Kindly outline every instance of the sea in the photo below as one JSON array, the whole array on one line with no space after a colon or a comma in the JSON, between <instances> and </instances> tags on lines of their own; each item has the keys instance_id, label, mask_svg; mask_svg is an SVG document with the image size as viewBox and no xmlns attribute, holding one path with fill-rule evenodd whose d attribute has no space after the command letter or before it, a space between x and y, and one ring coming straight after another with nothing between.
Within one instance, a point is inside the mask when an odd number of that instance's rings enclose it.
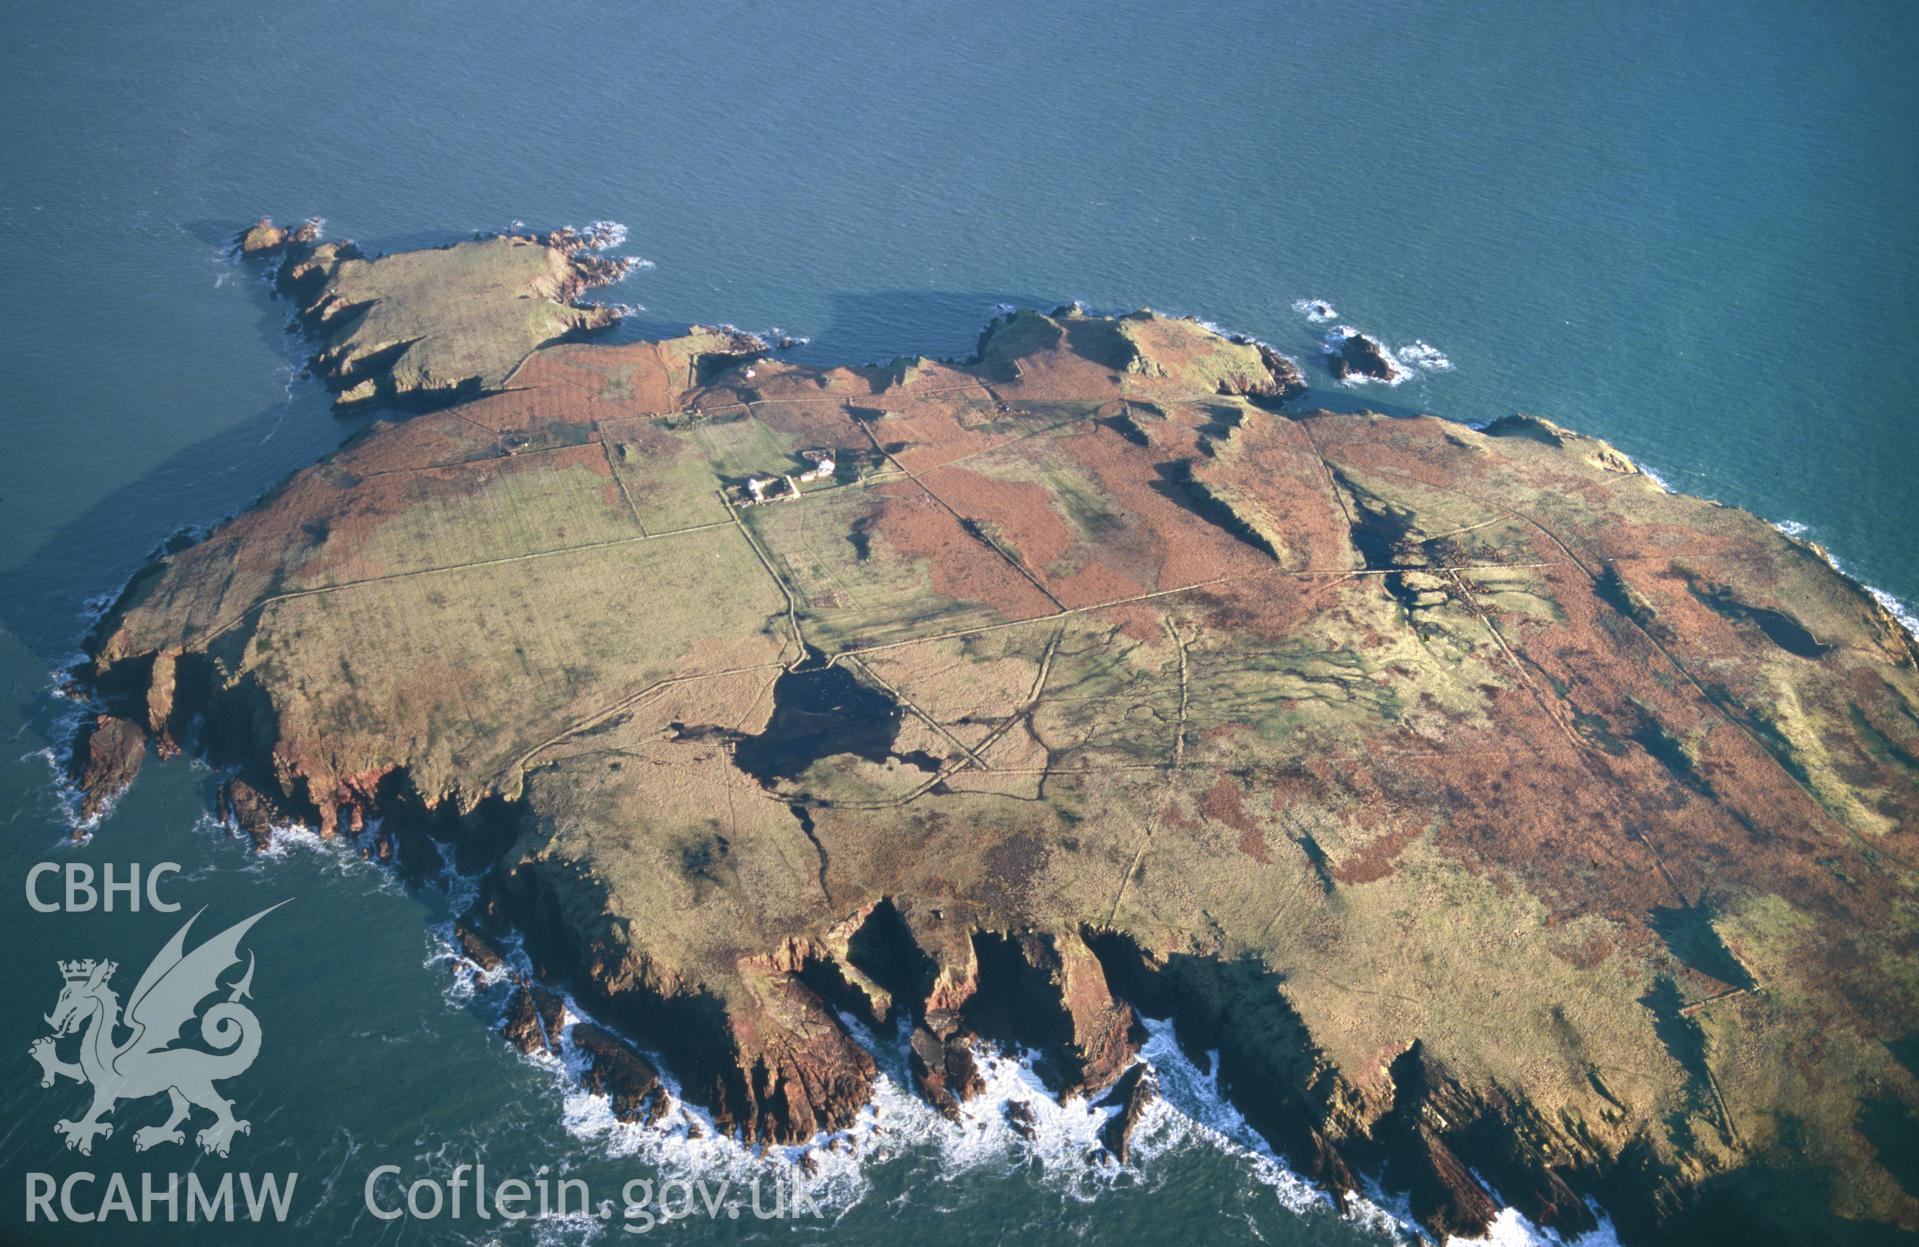
<instances>
[{"instance_id":1,"label":"sea","mask_svg":"<svg viewBox=\"0 0 1919 1247\"><path fill-rule=\"evenodd\" d=\"M866 1121L812 1154L747 1152L681 1113L651 1130L621 1126L562 1067L518 1056L495 1030L502 987L455 973L445 929L471 885L455 878L415 890L349 851L296 835L259 857L206 817L217 777L187 758L155 765L77 842L58 756L76 711L56 690L93 614L160 544L186 527L214 525L376 418L335 416L271 292L225 249L254 216L325 217L327 233L384 252L510 228L620 223L620 253L651 262L596 296L635 307L616 335L642 338L714 321L806 338L796 356L824 363L967 353L996 308L1066 304L1193 314L1301 356L1318 405L1483 421L1524 409L1609 440L1674 489L1726 501L1815 541L1898 611L1919 602L1919 212L1919 6L1861 0L1540 4L1531 0L1294 2L673 0L100 4L15 0L0 57L0 956L0 1241L35 1243L556 1243L682 1242L1371 1244L1411 1240L1402 1207L1382 1191L1341 1211L1272 1156L1216 1092L1209 1061L1156 1032L1146 1051L1167 1089L1129 1166L1087 1163L1105 1109L1051 1101L1015 1052L992 1066L990 1095L956 1125L912 1101L897 1035L866 1035L888 1076ZM91 1158L64 1149L53 1123L85 1108L75 1083L44 1090L26 1048L46 1031L67 958L114 958L129 979L195 910L202 935L290 897L248 936L262 1055L226 1088L250 1126L224 1161L192 1147L134 1152L132 1129L163 1116L159 1101L126 1106ZM284 1221L269 1226L121 1220L109 1174L160 1182L298 1173ZM465 1165L536 1188L576 1178L593 1202L520 1219L420 1215ZM39 912L24 885L37 864L43 898L69 878L178 864L149 898ZM1321 342L1343 326L1379 337L1405 364L1398 385L1340 386L1321 364ZM1494 1229L1499 1242L1553 1241L1509 1212ZM1002 1105L1031 1101L1036 1138L1009 1129ZM73 1198L32 1208L39 1179Z\"/></svg>"}]
</instances>

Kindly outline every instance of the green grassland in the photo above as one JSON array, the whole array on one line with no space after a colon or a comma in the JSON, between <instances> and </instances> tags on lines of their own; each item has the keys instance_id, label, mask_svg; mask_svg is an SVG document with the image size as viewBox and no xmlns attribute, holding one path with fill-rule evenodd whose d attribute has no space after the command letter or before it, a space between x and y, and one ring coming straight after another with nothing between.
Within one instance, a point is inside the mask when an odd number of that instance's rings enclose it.
<instances>
[{"instance_id":1,"label":"green grassland","mask_svg":"<svg viewBox=\"0 0 1919 1247\"><path fill-rule=\"evenodd\" d=\"M567 255L532 239L505 237L459 243L439 250L402 252L373 259L341 258L328 272L321 360L351 386L342 397L349 402L387 394L446 394L497 388L534 348L610 318L602 311L572 307L562 300L572 273Z\"/></svg>"}]
</instances>

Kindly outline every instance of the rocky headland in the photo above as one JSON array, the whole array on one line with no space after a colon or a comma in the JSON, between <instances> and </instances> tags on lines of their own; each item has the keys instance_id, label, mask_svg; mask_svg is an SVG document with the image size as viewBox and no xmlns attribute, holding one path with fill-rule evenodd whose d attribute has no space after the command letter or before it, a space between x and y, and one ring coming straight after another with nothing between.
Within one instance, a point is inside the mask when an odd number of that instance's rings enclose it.
<instances>
[{"instance_id":1,"label":"rocky headland","mask_svg":"<svg viewBox=\"0 0 1919 1247\"><path fill-rule=\"evenodd\" d=\"M1596 1199L1629 1243L1714 1235L1859 1242L1919 1225L1909 1152L1918 1087L1919 657L1910 636L1812 549L1739 510L1664 492L1609 446L1533 416L1476 431L1435 419L1281 410L1302 384L1290 359L1180 318L1015 312L992 323L972 360L819 369L769 359L759 341L719 329L623 345L564 343L604 315L572 304L606 258L552 238L501 238L365 260L344 243L270 241L255 228L342 398L458 401L372 430L132 582L91 639L82 681L97 704L78 765L97 800L126 780L135 746L178 741L232 770L230 816L259 843L294 818L428 874L444 841L485 883L459 939L478 965L516 931L535 969L507 1013L515 1044L550 1048L563 987L606 1024L573 1027L593 1085L635 1121L660 1111L655 1055L719 1128L750 1142L797 1142L850 1125L868 1099L878 1067L840 1014L905 1029L918 1091L948 1111L980 1092L979 1045L1026 1045L1059 1094L1111 1098L1115 1154L1156 1092L1136 1060L1143 1018L1170 1018L1189 1052L1216 1052L1221 1084L1282 1157L1337 1195L1376 1179L1434 1233L1480 1233L1502 1203L1567 1232L1592 1226Z\"/></svg>"},{"instance_id":2,"label":"rocky headland","mask_svg":"<svg viewBox=\"0 0 1919 1247\"><path fill-rule=\"evenodd\" d=\"M277 289L296 304L298 320L320 345L310 366L335 391L341 408L377 401L418 406L440 405L497 388L532 350L612 325L621 316L617 307L580 302L586 291L618 280L629 271L626 262L600 252L605 239L568 228L542 235L510 233L458 242L442 248L367 257L352 242L324 242L315 219L287 232L263 217L236 240L239 253L252 259L279 257L274 279Z\"/></svg>"}]
</instances>

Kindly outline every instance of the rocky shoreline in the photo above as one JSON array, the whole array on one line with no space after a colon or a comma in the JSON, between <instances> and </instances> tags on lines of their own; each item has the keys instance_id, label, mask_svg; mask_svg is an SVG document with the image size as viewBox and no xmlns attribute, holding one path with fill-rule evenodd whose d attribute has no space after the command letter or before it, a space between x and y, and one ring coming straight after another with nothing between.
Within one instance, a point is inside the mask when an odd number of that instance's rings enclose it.
<instances>
[{"instance_id":1,"label":"rocky shoreline","mask_svg":"<svg viewBox=\"0 0 1919 1247\"><path fill-rule=\"evenodd\" d=\"M1568 1235L1593 1228L1596 1200L1627 1241L1680 1240L1705 1226L1830 1223L1828 1203L1777 1183L1780 1170L1846 1183L1852 1215L1894 1220L1911 1212L1844 1124L1853 1091L1778 1093L1806 1075L1778 1045L1813 1022L1863 1087L1903 1078L1876 1036L1919 1015L1900 968L1903 845L1919 652L1860 590L1749 515L1657 492L1612 448L1531 416L1475 432L1435 421L1281 412L1305 384L1284 355L1174 318L1019 312L993 322L972 361L808 370L718 330L621 347L552 345L605 322L570 303L619 267L567 235L497 238L374 260L261 222L239 247L270 257L341 399L461 403L375 432L134 579L94 632L81 682L97 706L72 755L89 817L132 777L149 741L231 770L221 812L260 848L289 821L352 840L417 882L454 860L482 883L454 936L465 959L494 971L510 935L532 963L507 1008L508 1041L552 1054L563 989L604 1022L573 1025L587 1086L639 1123L666 1111L653 1053L720 1130L748 1144L796 1145L852 1125L870 1100L879 1066L838 1016L905 1031L915 1092L949 1117L982 1091L980 1046L1031 1050L1050 1089L1114 1107L1106 1149L1121 1161L1154 1091L1137 1063L1146 1019L1170 1019L1186 1053L1216 1053L1220 1086L1285 1162L1340 1199L1378 1180L1433 1234L1482 1234L1503 1204ZM825 660L892 708L886 748L744 777L732 750L773 719L782 675ZM776 508L736 508L727 490L825 446L846 469ZM829 556L784 543L802 513L846 529ZM1816 1124L1816 1148L1749 1131L1787 1109ZM589 628L551 653L538 648L555 613ZM1093 691L1051 707L1043 693L1059 680ZM497 301L469 341L475 290ZM1833 938L1855 950L1832 982Z\"/></svg>"},{"instance_id":2,"label":"rocky shoreline","mask_svg":"<svg viewBox=\"0 0 1919 1247\"><path fill-rule=\"evenodd\" d=\"M1170 1019L1191 1059L1203 1065L1217 1053L1221 1086L1280 1157L1343 1207L1373 1179L1402 1194L1420 1227L1440 1236L1477 1237L1509 1205L1539 1226L1572 1237L1597 1228L1594 1210L1610 1195L1632 1202L1678 1198L1674 1175L1620 1173L1590 1142L1548 1126L1521 1101L1489 1101L1452 1081L1414 1045L1391 1062L1392 1095L1375 1119L1359 1093L1317 1060L1296 1022L1276 1035L1236 1033L1227 1018L1256 999L1258 985L1229 968L1159 963L1118 932L1085 930L1065 937L978 929L961 933L966 960L940 964L890 898L843 923L825 947L791 945L764 959L770 982L852 1014L884 1034L906 1019L913 1091L950 1120L984 1090L979 1047L1032 1052L1051 1091L1114 1107L1091 1164L1130 1164L1130 1139L1159 1088L1150 1066L1138 1062L1145 1018ZM586 1058L580 1087L605 1098L616 1121L649 1125L660 1122L672 1100L645 1050L658 1053L717 1129L749 1146L803 1147L852 1128L869 1104L878 1068L864 1049L837 1034L768 1068L767 1053L746 1051L715 1000L688 984L655 980L627 962L597 928L615 917L603 912L582 932L536 872L501 861L482 875L480 902L454 925L455 952L475 973L506 974L513 985L499 1026L504 1040L523 1054L559 1057L565 989L637 1042L597 1022L575 1021L569 1039ZM498 848L500 811L477 824L433 815L410 794L390 807L374 801L338 818L335 835L360 844L361 855L394 865L418 887L443 866L439 844L469 858ZM227 826L262 851L272 848L273 828L310 822L236 778L225 785ZM529 979L510 969L502 943L509 938L525 948L535 970Z\"/></svg>"}]
</instances>

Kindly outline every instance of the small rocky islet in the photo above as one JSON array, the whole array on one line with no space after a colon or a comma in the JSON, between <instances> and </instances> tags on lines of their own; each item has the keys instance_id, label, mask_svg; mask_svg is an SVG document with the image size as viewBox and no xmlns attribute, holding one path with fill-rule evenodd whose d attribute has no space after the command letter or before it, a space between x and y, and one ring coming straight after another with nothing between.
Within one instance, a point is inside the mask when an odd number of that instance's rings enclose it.
<instances>
[{"instance_id":1,"label":"small rocky islet","mask_svg":"<svg viewBox=\"0 0 1919 1247\"><path fill-rule=\"evenodd\" d=\"M162 553L101 618L75 680L92 707L73 759L89 817L130 780L149 741L232 769L222 811L260 845L293 819L430 874L446 842L483 883L460 944L498 969L500 935L517 933L536 973L516 986L506 1025L523 1049L550 1046L559 988L591 1007L587 1079L635 1121L662 1111L652 1052L721 1129L749 1142L797 1143L854 1121L878 1072L840 1014L906 1030L917 1091L948 1112L981 1090L975 1044L1025 1045L1053 1088L1117 1105L1109 1146L1121 1156L1154 1085L1135 1062L1145 1018L1167 1018L1280 1156L1340 1198L1375 1179L1434 1234L1480 1234L1503 1203L1567 1234L1593 1226L1596 1201L1628 1243L1755 1228L1817 1240L1919 1225L1908 1153L1918 1095L1919 658L1912 637L1817 551L1742 511L1667 492L1606 444L1530 415L1475 430L1437 419L1295 410L1305 376L1274 349L1178 317L1015 311L990 323L970 360L804 367L728 327L618 345L583 340L618 316L580 296L627 271L577 231L504 236L379 257L261 220L236 243L291 302L341 403L406 407L196 542ZM1327 363L1337 377L1393 369L1383 346L1353 334ZM821 726L857 701L855 729Z\"/></svg>"}]
</instances>

